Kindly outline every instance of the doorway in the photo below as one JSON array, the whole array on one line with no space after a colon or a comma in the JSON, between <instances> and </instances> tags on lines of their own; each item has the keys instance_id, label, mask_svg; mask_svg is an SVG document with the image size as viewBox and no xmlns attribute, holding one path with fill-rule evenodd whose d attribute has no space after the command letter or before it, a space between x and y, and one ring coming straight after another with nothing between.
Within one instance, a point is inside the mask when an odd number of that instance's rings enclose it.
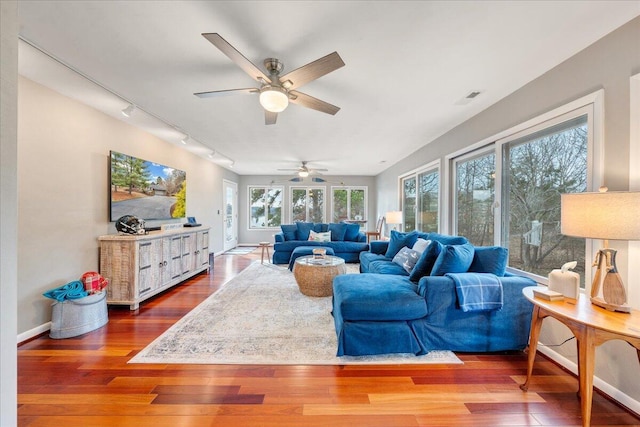
<instances>
[{"instance_id":1,"label":"doorway","mask_svg":"<svg viewBox=\"0 0 640 427\"><path fill-rule=\"evenodd\" d=\"M238 243L238 217L237 213L238 197L237 183L225 180L223 180L224 207L223 228L223 235L224 239L223 246L225 252L236 247Z\"/></svg>"}]
</instances>

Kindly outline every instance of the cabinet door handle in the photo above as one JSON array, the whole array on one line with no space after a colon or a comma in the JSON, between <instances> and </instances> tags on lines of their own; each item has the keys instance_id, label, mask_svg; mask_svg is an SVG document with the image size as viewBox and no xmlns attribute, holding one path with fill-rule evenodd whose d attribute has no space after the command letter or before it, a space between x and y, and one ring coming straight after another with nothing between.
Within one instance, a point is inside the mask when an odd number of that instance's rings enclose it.
<instances>
[{"instance_id":1,"label":"cabinet door handle","mask_svg":"<svg viewBox=\"0 0 640 427\"><path fill-rule=\"evenodd\" d=\"M161 261L159 264L159 268L162 268L163 267L163 263Z\"/></svg>"},{"instance_id":2,"label":"cabinet door handle","mask_svg":"<svg viewBox=\"0 0 640 427\"><path fill-rule=\"evenodd\" d=\"M167 266L168 262L167 264L167 261L164 261L163 264L163 266Z\"/></svg>"}]
</instances>

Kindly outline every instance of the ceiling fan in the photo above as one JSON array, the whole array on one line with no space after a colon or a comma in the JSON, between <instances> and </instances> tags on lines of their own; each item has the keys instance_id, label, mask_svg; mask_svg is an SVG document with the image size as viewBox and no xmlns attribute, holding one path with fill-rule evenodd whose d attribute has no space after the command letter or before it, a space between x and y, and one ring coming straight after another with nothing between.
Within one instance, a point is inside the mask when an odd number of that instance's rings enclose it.
<instances>
[{"instance_id":1,"label":"ceiling fan","mask_svg":"<svg viewBox=\"0 0 640 427\"><path fill-rule=\"evenodd\" d=\"M284 68L284 64L276 58L268 58L264 60L264 65L269 74L268 76L264 73L217 33L202 33L204 37L234 62L246 73L260 84L260 88L251 88L233 89L194 93L198 97L203 98L216 97L237 94L259 94L259 100L265 111L265 124L270 125L276 123L278 113L284 111L290 102L305 107L329 114L334 115L338 112L340 108L296 90L301 86L327 74L345 65L338 53L334 52L281 76L280 74Z\"/></svg>"},{"instance_id":2,"label":"ceiling fan","mask_svg":"<svg viewBox=\"0 0 640 427\"><path fill-rule=\"evenodd\" d=\"M296 172L298 176L303 178L308 176L311 174L317 174L322 175L318 172L325 172L329 169L317 168L309 168L307 165L307 161L302 161L300 167L293 169L278 169L278 171L289 171Z\"/></svg>"}]
</instances>

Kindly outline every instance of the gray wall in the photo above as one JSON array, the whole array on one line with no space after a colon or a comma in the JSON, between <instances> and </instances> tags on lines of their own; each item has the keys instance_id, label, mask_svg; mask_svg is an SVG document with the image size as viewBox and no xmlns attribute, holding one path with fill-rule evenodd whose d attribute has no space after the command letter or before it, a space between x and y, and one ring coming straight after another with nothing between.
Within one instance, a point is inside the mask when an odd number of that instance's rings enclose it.
<instances>
[{"instance_id":1,"label":"gray wall","mask_svg":"<svg viewBox=\"0 0 640 427\"><path fill-rule=\"evenodd\" d=\"M481 113L433 141L425 141L425 146L377 176L378 210L385 211L398 201L398 176L419 166L438 159L444 164L446 155L483 140L597 90L604 89L605 115L605 158L604 183L612 190L627 190L629 185L630 109L630 77L640 72L640 18L636 18ZM610 385L636 400L634 410L640 409L640 371L636 354L632 347L618 341L606 343L597 350L596 365L596 375ZM550 344L561 342L571 334L565 327L548 320L544 325L541 342ZM572 340L556 350L561 356L575 362L576 346ZM627 252L624 246L618 247L620 263L626 265ZM637 286L637 277L626 282ZM640 306L640 301L630 301L636 308Z\"/></svg>"},{"instance_id":2,"label":"gray wall","mask_svg":"<svg viewBox=\"0 0 640 427\"><path fill-rule=\"evenodd\" d=\"M17 325L17 143L17 104L18 82L17 68L18 60L18 31L17 2L10 0L0 2L0 237L0 331L0 405L0 425L9 427L17 424L17 352L16 347Z\"/></svg>"},{"instance_id":3,"label":"gray wall","mask_svg":"<svg viewBox=\"0 0 640 427\"><path fill-rule=\"evenodd\" d=\"M222 186L222 179L239 180L237 175L175 145L167 142L25 78L20 76L18 91L18 208L20 213L18 227L18 333L30 335L46 330L51 314L50 301L41 295L44 291L78 279L84 271L98 271L98 236L117 232L108 217L108 183L109 151L114 150L187 171L187 215L197 217L199 222L211 227L210 240L210 252L220 252L223 246L222 231Z\"/></svg>"},{"instance_id":4,"label":"gray wall","mask_svg":"<svg viewBox=\"0 0 640 427\"><path fill-rule=\"evenodd\" d=\"M367 186L368 204L367 209L368 221L366 225L366 229L375 229L377 215L376 208L376 177L360 176L333 176L323 175L322 178L331 182L321 183L314 183L308 178L299 183L285 182L292 176L268 176L247 175L241 176L238 184L239 202L239 244L254 244L261 241L274 242L273 235L281 230L277 229L263 230L249 230L248 197L248 185L269 185L272 181L276 181L278 186L283 186L285 191L283 220L284 224L292 222L289 208L290 202L290 186L317 186L325 188L326 220L330 223L331 207L331 187L339 186L341 181L346 186Z\"/></svg>"}]
</instances>

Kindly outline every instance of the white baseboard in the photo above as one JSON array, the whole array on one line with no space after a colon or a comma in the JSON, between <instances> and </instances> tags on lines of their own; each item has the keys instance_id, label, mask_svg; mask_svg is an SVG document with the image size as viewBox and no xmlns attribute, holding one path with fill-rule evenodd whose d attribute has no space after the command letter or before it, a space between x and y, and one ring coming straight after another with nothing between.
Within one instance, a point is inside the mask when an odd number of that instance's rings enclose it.
<instances>
[{"instance_id":1,"label":"white baseboard","mask_svg":"<svg viewBox=\"0 0 640 427\"><path fill-rule=\"evenodd\" d=\"M17 336L17 344L19 344L37 336L51 329L51 321L44 324L22 333Z\"/></svg>"},{"instance_id":2,"label":"white baseboard","mask_svg":"<svg viewBox=\"0 0 640 427\"><path fill-rule=\"evenodd\" d=\"M596 376L594 376L593 385L599 390L624 406L632 411L636 414L640 414L640 402L627 395ZM538 351L560 365L564 367L573 373L578 377L578 371L577 364L540 343L538 345Z\"/></svg>"}]
</instances>

